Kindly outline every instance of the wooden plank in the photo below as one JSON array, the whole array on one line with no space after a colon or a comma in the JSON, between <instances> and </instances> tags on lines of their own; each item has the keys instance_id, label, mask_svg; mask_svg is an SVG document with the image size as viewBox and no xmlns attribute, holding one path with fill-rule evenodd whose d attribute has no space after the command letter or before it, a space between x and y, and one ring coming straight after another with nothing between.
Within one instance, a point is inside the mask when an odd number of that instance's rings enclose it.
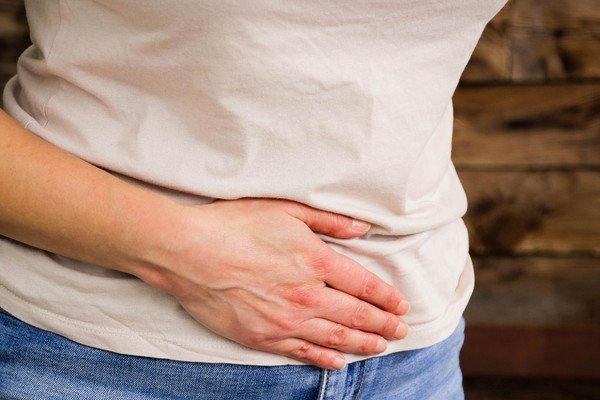
<instances>
[{"instance_id":1,"label":"wooden plank","mask_svg":"<svg viewBox=\"0 0 600 400\"><path fill-rule=\"evenodd\" d=\"M471 241L471 252L475 255L503 254L542 255L571 255L575 253L592 256L600 256L600 173L592 171L550 171L498 172L460 171L459 175L469 199L469 207L465 220L469 229Z\"/></svg>"},{"instance_id":2,"label":"wooden plank","mask_svg":"<svg viewBox=\"0 0 600 400\"><path fill-rule=\"evenodd\" d=\"M454 96L455 119L452 158L458 169L513 168L600 167L600 83L582 84L527 85L486 87L459 87Z\"/></svg>"},{"instance_id":3,"label":"wooden plank","mask_svg":"<svg viewBox=\"0 0 600 400\"><path fill-rule=\"evenodd\" d=\"M512 49L512 44L510 34L510 24L512 17L514 1L509 1L500 11L488 24L485 28L479 41L461 77L460 86L466 83L496 81L507 81L511 79Z\"/></svg>"},{"instance_id":4,"label":"wooden plank","mask_svg":"<svg viewBox=\"0 0 600 400\"><path fill-rule=\"evenodd\" d=\"M600 0L511 0L487 26L461 79L461 85L485 82L526 82L574 79L595 79L600 77Z\"/></svg>"},{"instance_id":5,"label":"wooden plank","mask_svg":"<svg viewBox=\"0 0 600 400\"><path fill-rule=\"evenodd\" d=\"M0 87L4 88L4 84L8 78L16 73L16 62L21 52L31 44L24 6L22 0L0 0Z\"/></svg>"},{"instance_id":6,"label":"wooden plank","mask_svg":"<svg viewBox=\"0 0 600 400\"><path fill-rule=\"evenodd\" d=\"M467 326L461 358L464 374L471 376L501 376L581 378L600 378L600 257L568 257L562 258L540 257L473 257L476 281L472 297L464 314Z\"/></svg>"},{"instance_id":7,"label":"wooden plank","mask_svg":"<svg viewBox=\"0 0 600 400\"><path fill-rule=\"evenodd\" d=\"M546 32L551 32L557 30L586 31L592 33L596 33L600 32L600 0L511 0L512 4L512 18L511 25L517 27Z\"/></svg>"},{"instance_id":8,"label":"wooden plank","mask_svg":"<svg viewBox=\"0 0 600 400\"><path fill-rule=\"evenodd\" d=\"M464 373L469 376L500 376L582 378L600 378L600 257L473 257L476 281L472 297L464 314L467 325L461 359Z\"/></svg>"},{"instance_id":9,"label":"wooden plank","mask_svg":"<svg viewBox=\"0 0 600 400\"><path fill-rule=\"evenodd\" d=\"M570 325L555 327L478 325L471 325L465 317L467 324L465 331L465 340L461 353L461 367L465 376L543 377L550 378L579 378L600 379L600 326L574 326Z\"/></svg>"},{"instance_id":10,"label":"wooden plank","mask_svg":"<svg viewBox=\"0 0 600 400\"><path fill-rule=\"evenodd\" d=\"M573 79L600 78L600 34L557 30L549 34L543 33L535 33L515 29L512 33L512 47L513 51L512 58L511 78L513 82L536 81L544 81L554 79Z\"/></svg>"},{"instance_id":11,"label":"wooden plank","mask_svg":"<svg viewBox=\"0 0 600 400\"><path fill-rule=\"evenodd\" d=\"M21 36L27 28L26 24L24 3L23 0L0 0L0 37L8 37Z\"/></svg>"},{"instance_id":12,"label":"wooden plank","mask_svg":"<svg viewBox=\"0 0 600 400\"><path fill-rule=\"evenodd\" d=\"M465 312L465 318L474 324L491 324L504 325L508 324L540 326L583 325L593 324L600 325L600 257L566 257L562 258L542 257L473 257L476 281L473 294Z\"/></svg>"},{"instance_id":13,"label":"wooden plank","mask_svg":"<svg viewBox=\"0 0 600 400\"><path fill-rule=\"evenodd\" d=\"M575 78L600 78L600 0L517 0L512 8L511 35L513 47L512 81L522 81Z\"/></svg>"},{"instance_id":14,"label":"wooden plank","mask_svg":"<svg viewBox=\"0 0 600 400\"><path fill-rule=\"evenodd\" d=\"M15 9L23 8L24 6L24 0L0 0L0 13L5 12L9 12Z\"/></svg>"}]
</instances>

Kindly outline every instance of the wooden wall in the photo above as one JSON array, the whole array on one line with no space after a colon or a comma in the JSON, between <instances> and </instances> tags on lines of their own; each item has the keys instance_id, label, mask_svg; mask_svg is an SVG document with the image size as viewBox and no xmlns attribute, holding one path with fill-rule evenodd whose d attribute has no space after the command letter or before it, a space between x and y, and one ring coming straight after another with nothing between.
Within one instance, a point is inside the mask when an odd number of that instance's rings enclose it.
<instances>
[{"instance_id":1,"label":"wooden wall","mask_svg":"<svg viewBox=\"0 0 600 400\"><path fill-rule=\"evenodd\" d=\"M16 73L16 61L19 55L30 43L26 17L23 5L23 0L0 0L0 89L3 89L6 82L10 77Z\"/></svg>"},{"instance_id":2,"label":"wooden wall","mask_svg":"<svg viewBox=\"0 0 600 400\"><path fill-rule=\"evenodd\" d=\"M468 324L462 359L465 376L484 375L599 378L600 371L600 0L511 0L487 27L455 93L455 122L453 158L469 199L469 209L466 219L471 239L471 251L476 269L476 288L465 314Z\"/></svg>"},{"instance_id":3,"label":"wooden wall","mask_svg":"<svg viewBox=\"0 0 600 400\"><path fill-rule=\"evenodd\" d=\"M492 375L542 377L600 377L600 132L600 0L511 0L487 27L454 96L456 118L453 157L469 199L469 210L466 218L471 238L471 252L476 266L476 288L465 314L468 325L461 361L466 376ZM15 60L29 42L22 0L0 0L0 88L15 71Z\"/></svg>"}]
</instances>

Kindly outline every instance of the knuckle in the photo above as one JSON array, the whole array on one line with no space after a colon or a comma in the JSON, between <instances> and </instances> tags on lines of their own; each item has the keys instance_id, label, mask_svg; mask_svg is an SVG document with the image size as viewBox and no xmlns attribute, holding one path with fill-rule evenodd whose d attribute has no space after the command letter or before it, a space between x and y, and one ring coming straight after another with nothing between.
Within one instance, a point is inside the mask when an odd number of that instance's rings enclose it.
<instances>
[{"instance_id":1,"label":"knuckle","mask_svg":"<svg viewBox=\"0 0 600 400\"><path fill-rule=\"evenodd\" d=\"M322 351L317 351L316 356L315 354L314 361L316 365L318 365L326 367L330 366L331 364L332 357L326 352Z\"/></svg>"},{"instance_id":2,"label":"knuckle","mask_svg":"<svg viewBox=\"0 0 600 400\"><path fill-rule=\"evenodd\" d=\"M310 353L312 349L312 345L308 342L306 342L293 349L290 353L294 358L301 359L305 360L310 359Z\"/></svg>"},{"instance_id":3,"label":"knuckle","mask_svg":"<svg viewBox=\"0 0 600 400\"><path fill-rule=\"evenodd\" d=\"M390 310L397 310L403 298L396 290L392 289L390 294L386 303L387 308Z\"/></svg>"},{"instance_id":4,"label":"knuckle","mask_svg":"<svg viewBox=\"0 0 600 400\"><path fill-rule=\"evenodd\" d=\"M350 228L352 223L352 219L344 215L339 214L335 213L331 213L330 216L334 226L339 229L345 229Z\"/></svg>"},{"instance_id":5,"label":"knuckle","mask_svg":"<svg viewBox=\"0 0 600 400\"><path fill-rule=\"evenodd\" d=\"M294 287L290 287L283 292L283 296L289 301L295 305L304 308L317 307L320 303L317 293L316 293L315 289L304 286L296 286Z\"/></svg>"},{"instance_id":6,"label":"knuckle","mask_svg":"<svg viewBox=\"0 0 600 400\"><path fill-rule=\"evenodd\" d=\"M362 340L358 346L357 345L359 353L360 354L369 354L371 353L367 340Z\"/></svg>"},{"instance_id":7,"label":"knuckle","mask_svg":"<svg viewBox=\"0 0 600 400\"><path fill-rule=\"evenodd\" d=\"M382 330L383 335L387 337L393 337L395 333L397 328L400 324L401 323L399 319L392 316L388 314L386 317Z\"/></svg>"},{"instance_id":8,"label":"knuckle","mask_svg":"<svg viewBox=\"0 0 600 400\"><path fill-rule=\"evenodd\" d=\"M378 284L377 279L374 275L367 274L362 284L361 293L361 297L366 298L372 298L376 293L378 288Z\"/></svg>"},{"instance_id":9,"label":"knuckle","mask_svg":"<svg viewBox=\"0 0 600 400\"><path fill-rule=\"evenodd\" d=\"M377 345L377 337L372 336L374 335L369 335L365 334L362 341L361 347L361 351L365 354L371 354L376 353Z\"/></svg>"},{"instance_id":10,"label":"knuckle","mask_svg":"<svg viewBox=\"0 0 600 400\"><path fill-rule=\"evenodd\" d=\"M377 348L378 336L370 334L364 333L357 342L356 347L358 354L369 355L378 353Z\"/></svg>"},{"instance_id":11,"label":"knuckle","mask_svg":"<svg viewBox=\"0 0 600 400\"><path fill-rule=\"evenodd\" d=\"M332 330L329 335L327 342L329 347L336 347L345 344L347 337L347 332L345 328L341 325L337 324Z\"/></svg>"},{"instance_id":12,"label":"knuckle","mask_svg":"<svg viewBox=\"0 0 600 400\"><path fill-rule=\"evenodd\" d=\"M365 304L359 304L354 311L351 318L351 327L356 328L364 327L369 317L369 310Z\"/></svg>"},{"instance_id":13,"label":"knuckle","mask_svg":"<svg viewBox=\"0 0 600 400\"><path fill-rule=\"evenodd\" d=\"M330 273L332 266L332 261L329 250L326 245L324 246L317 246L317 248L311 250L309 255L307 264L310 266L319 278L323 278L327 277Z\"/></svg>"}]
</instances>

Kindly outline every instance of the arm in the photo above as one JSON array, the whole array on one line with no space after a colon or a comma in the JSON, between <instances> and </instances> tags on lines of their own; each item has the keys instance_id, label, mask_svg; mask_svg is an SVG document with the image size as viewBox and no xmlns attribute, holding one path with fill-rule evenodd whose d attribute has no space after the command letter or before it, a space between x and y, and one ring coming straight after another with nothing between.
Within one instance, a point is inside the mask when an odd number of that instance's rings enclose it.
<instances>
[{"instance_id":1,"label":"arm","mask_svg":"<svg viewBox=\"0 0 600 400\"><path fill-rule=\"evenodd\" d=\"M0 234L42 249L86 262L138 275L151 264L151 260L164 258L160 253L172 250L171 243L176 243L183 222L179 204L168 198L128 183L93 165L57 147L25 129L7 114L0 109Z\"/></svg>"},{"instance_id":2,"label":"arm","mask_svg":"<svg viewBox=\"0 0 600 400\"><path fill-rule=\"evenodd\" d=\"M342 368L343 357L338 350L359 354L376 354L387 348L384 338L399 339L406 336L408 328L397 314L407 313L408 305L400 292L354 261L334 251L312 231L342 238L356 237L366 233L365 226L356 229L349 217L317 209L292 201L276 199L257 199L219 200L203 206L182 205L166 197L128 183L40 138L22 127L0 110L0 234L45 250L83 261L133 274L148 283L173 295L193 318L216 333L252 348L279 354L326 368ZM220 318L214 319L214 309L219 309Z\"/></svg>"}]
</instances>

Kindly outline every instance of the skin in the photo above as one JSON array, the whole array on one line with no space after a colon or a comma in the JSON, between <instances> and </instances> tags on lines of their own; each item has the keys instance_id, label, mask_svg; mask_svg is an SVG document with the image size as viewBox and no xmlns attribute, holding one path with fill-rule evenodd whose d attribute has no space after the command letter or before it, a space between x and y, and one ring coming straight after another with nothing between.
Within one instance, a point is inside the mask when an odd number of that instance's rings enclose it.
<instances>
[{"instance_id":1,"label":"skin","mask_svg":"<svg viewBox=\"0 0 600 400\"><path fill-rule=\"evenodd\" d=\"M215 332L248 347L285 356L323 368L340 369L346 364L342 352L366 355L378 354L385 350L388 340L405 338L409 328L400 317L409 311L409 305L402 293L353 260L336 252L318 237L315 232L339 238L351 238L363 235L369 228L355 230L352 218L284 199L246 198L234 200L219 200L207 205L185 205L159 194L128 183L33 134L0 109L0 235L61 255L134 275L145 282L172 295L195 320Z\"/></svg>"}]
</instances>

